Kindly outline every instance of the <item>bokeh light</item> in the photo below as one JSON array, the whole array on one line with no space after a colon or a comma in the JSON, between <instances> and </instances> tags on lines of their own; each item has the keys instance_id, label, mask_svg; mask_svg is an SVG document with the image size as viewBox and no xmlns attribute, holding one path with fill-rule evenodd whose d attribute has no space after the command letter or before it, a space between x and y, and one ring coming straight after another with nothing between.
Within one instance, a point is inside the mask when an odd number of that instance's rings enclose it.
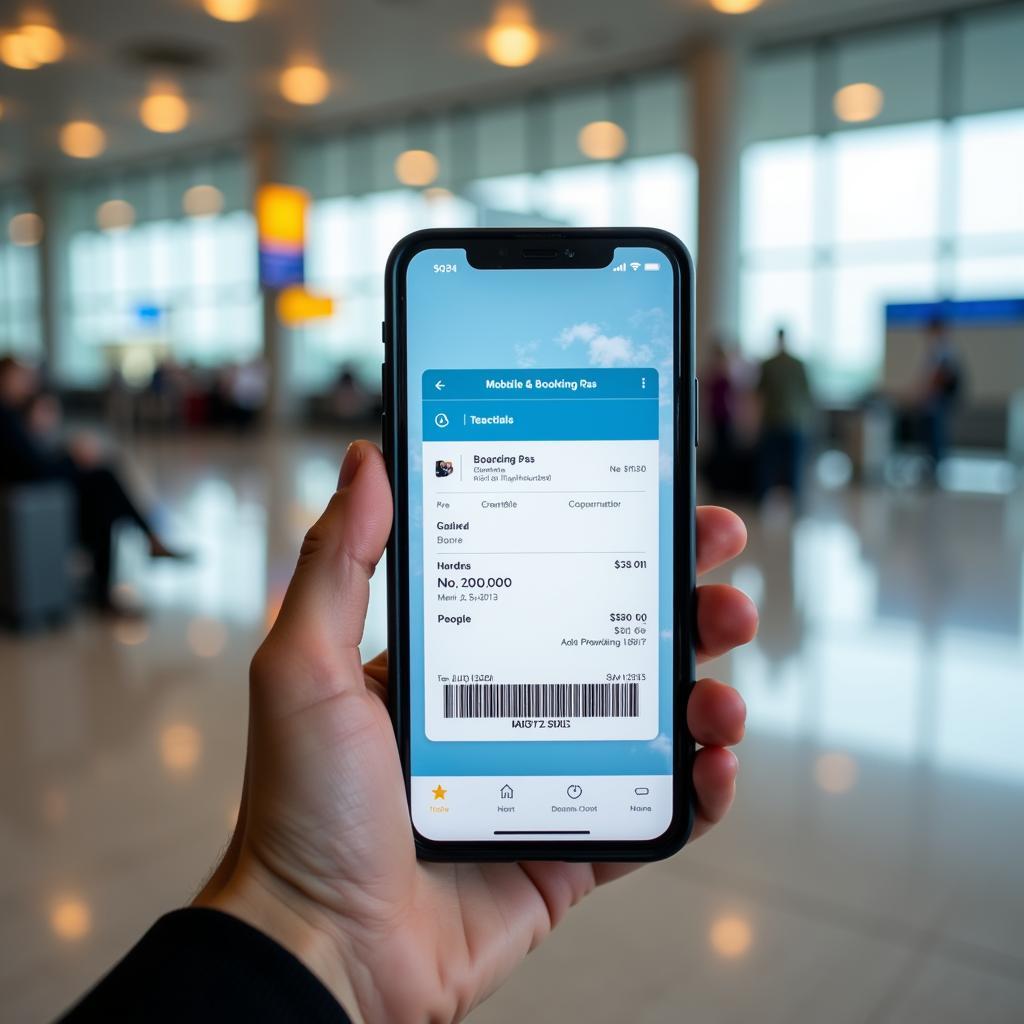
<instances>
[{"instance_id":1,"label":"bokeh light","mask_svg":"<svg viewBox=\"0 0 1024 1024\"><path fill-rule=\"evenodd\" d=\"M105 231L115 231L127 229L133 225L135 220L135 210L131 203L122 199L111 199L101 204L97 209L96 218L97 227Z\"/></svg>"},{"instance_id":2,"label":"bokeh light","mask_svg":"<svg viewBox=\"0 0 1024 1024\"><path fill-rule=\"evenodd\" d=\"M838 89L833 98L833 109L838 119L850 123L858 123L873 120L881 111L884 105L884 92L872 83L860 82L850 84Z\"/></svg>"},{"instance_id":3,"label":"bokeh light","mask_svg":"<svg viewBox=\"0 0 1024 1024\"><path fill-rule=\"evenodd\" d=\"M397 157L394 166L395 174L398 181L404 185L415 187L422 187L432 184L437 178L439 171L439 163L437 157L428 150L411 149L403 152Z\"/></svg>"},{"instance_id":4,"label":"bokeh light","mask_svg":"<svg viewBox=\"0 0 1024 1024\"><path fill-rule=\"evenodd\" d=\"M831 794L837 795L849 792L856 784L858 773L857 762L848 754L841 752L829 752L818 757L814 765L813 773L816 782L821 789Z\"/></svg>"},{"instance_id":5,"label":"bokeh light","mask_svg":"<svg viewBox=\"0 0 1024 1024\"><path fill-rule=\"evenodd\" d=\"M189 119L189 105L175 85L161 84L153 87L150 92L140 103L139 113L142 123L153 132L166 134L179 132L185 128Z\"/></svg>"},{"instance_id":6,"label":"bokeh light","mask_svg":"<svg viewBox=\"0 0 1024 1024\"><path fill-rule=\"evenodd\" d=\"M106 146L106 133L98 124L85 120L77 120L66 123L61 129L59 138L60 146L65 154L77 159L89 159L94 158L103 152Z\"/></svg>"},{"instance_id":7,"label":"bokeh light","mask_svg":"<svg viewBox=\"0 0 1024 1024\"><path fill-rule=\"evenodd\" d=\"M737 958L746 953L752 942L753 934L751 926L748 920L736 914L727 914L716 918L712 923L709 935L709 940L712 948L719 956L729 959Z\"/></svg>"},{"instance_id":8,"label":"bokeh light","mask_svg":"<svg viewBox=\"0 0 1024 1024\"><path fill-rule=\"evenodd\" d=\"M710 0L711 6L720 13L735 15L747 13L761 6L764 0Z\"/></svg>"},{"instance_id":9,"label":"bokeh light","mask_svg":"<svg viewBox=\"0 0 1024 1024\"><path fill-rule=\"evenodd\" d=\"M44 230L44 225L40 216L34 212L26 211L14 215L9 222L8 229L9 238L14 246L27 247L36 246L42 241Z\"/></svg>"},{"instance_id":10,"label":"bokeh light","mask_svg":"<svg viewBox=\"0 0 1024 1024\"><path fill-rule=\"evenodd\" d=\"M174 723L164 727L160 734L160 754L162 762L169 773L176 775L185 775L190 773L199 762L202 750L202 738L197 728L189 723Z\"/></svg>"},{"instance_id":11,"label":"bokeh light","mask_svg":"<svg viewBox=\"0 0 1024 1024\"><path fill-rule=\"evenodd\" d=\"M76 896L63 896L53 902L50 909L49 922L53 933L59 938L65 941L77 941L85 937L92 930L92 915L88 903Z\"/></svg>"},{"instance_id":12,"label":"bokeh light","mask_svg":"<svg viewBox=\"0 0 1024 1024\"><path fill-rule=\"evenodd\" d=\"M182 208L186 215L193 217L205 217L214 216L222 212L225 202L223 193L217 187L206 184L198 184L187 189L183 195L182 202Z\"/></svg>"},{"instance_id":13,"label":"bokeh light","mask_svg":"<svg viewBox=\"0 0 1024 1024\"><path fill-rule=\"evenodd\" d=\"M234 23L244 22L253 18L259 11L259 0L203 0L203 7L209 15L219 20Z\"/></svg>"},{"instance_id":14,"label":"bokeh light","mask_svg":"<svg viewBox=\"0 0 1024 1024\"><path fill-rule=\"evenodd\" d=\"M590 159L601 160L616 159L624 153L628 144L628 138L621 126L611 121L595 121L587 124L579 132L577 141L580 151Z\"/></svg>"},{"instance_id":15,"label":"bokeh light","mask_svg":"<svg viewBox=\"0 0 1024 1024\"><path fill-rule=\"evenodd\" d=\"M285 69L281 74L279 81L280 90L285 99L297 105L315 105L321 103L330 92L330 82L328 76L320 67L310 64L297 64Z\"/></svg>"},{"instance_id":16,"label":"bokeh light","mask_svg":"<svg viewBox=\"0 0 1024 1024\"><path fill-rule=\"evenodd\" d=\"M484 34L484 49L490 60L500 66L517 68L530 64L537 57L540 47L540 35L533 25L529 8L525 4L507 3L499 7L495 13L494 21Z\"/></svg>"},{"instance_id":17,"label":"bokeh light","mask_svg":"<svg viewBox=\"0 0 1024 1024\"><path fill-rule=\"evenodd\" d=\"M207 616L199 616L194 618L189 622L186 632L187 642L191 650L198 656L204 658L212 658L223 652L227 641L227 629L221 621Z\"/></svg>"}]
</instances>

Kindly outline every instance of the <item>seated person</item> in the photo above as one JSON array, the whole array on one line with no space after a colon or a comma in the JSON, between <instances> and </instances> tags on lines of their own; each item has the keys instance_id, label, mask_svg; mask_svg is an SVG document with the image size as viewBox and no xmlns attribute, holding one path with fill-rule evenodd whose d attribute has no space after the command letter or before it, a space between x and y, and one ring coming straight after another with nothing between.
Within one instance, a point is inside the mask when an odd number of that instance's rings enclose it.
<instances>
[{"instance_id":1,"label":"seated person","mask_svg":"<svg viewBox=\"0 0 1024 1024\"><path fill-rule=\"evenodd\" d=\"M112 568L112 530L116 523L133 521L148 537L151 556L155 558L183 558L166 545L129 496L114 470L104 463L100 446L95 439L85 436L72 438L65 444L51 442L60 418L59 406L53 396L39 392L34 372L11 357L0 357L0 485L63 479L76 492L79 541L92 557L93 569L91 597L94 604L102 610L117 611L111 596Z\"/></svg>"}]
</instances>

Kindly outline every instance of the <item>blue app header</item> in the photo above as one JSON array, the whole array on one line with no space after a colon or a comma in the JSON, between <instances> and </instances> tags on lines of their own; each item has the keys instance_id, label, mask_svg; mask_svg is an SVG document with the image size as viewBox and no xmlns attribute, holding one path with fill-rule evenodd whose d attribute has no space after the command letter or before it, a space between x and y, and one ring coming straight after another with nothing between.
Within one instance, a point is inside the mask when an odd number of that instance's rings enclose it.
<instances>
[{"instance_id":1,"label":"blue app header","mask_svg":"<svg viewBox=\"0 0 1024 1024\"><path fill-rule=\"evenodd\" d=\"M424 441L585 440L657 440L659 425L659 374L652 368L629 368L497 370L457 369L426 370L422 376L423 402L423 437Z\"/></svg>"}]
</instances>

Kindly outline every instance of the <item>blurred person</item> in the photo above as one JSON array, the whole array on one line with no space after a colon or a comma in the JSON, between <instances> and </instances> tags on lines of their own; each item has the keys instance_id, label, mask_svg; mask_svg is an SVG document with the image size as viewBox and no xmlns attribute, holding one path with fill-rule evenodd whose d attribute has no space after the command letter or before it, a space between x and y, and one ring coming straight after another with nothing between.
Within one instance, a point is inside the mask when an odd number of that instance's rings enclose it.
<instances>
[{"instance_id":1,"label":"blurred person","mask_svg":"<svg viewBox=\"0 0 1024 1024\"><path fill-rule=\"evenodd\" d=\"M780 326L776 333L776 353L763 362L756 388L761 408L761 427L758 492L762 501L773 487L782 486L789 490L796 508L800 508L803 496L803 473L808 438L815 407L805 364L789 351L786 330Z\"/></svg>"},{"instance_id":2,"label":"blurred person","mask_svg":"<svg viewBox=\"0 0 1024 1024\"><path fill-rule=\"evenodd\" d=\"M34 372L10 356L0 358L0 486L62 479L73 489L76 499L79 541L92 557L92 602L102 610L119 611L112 600L113 528L122 521L134 522L148 538L151 558L186 558L167 546L127 493L119 477L105 461L102 444L92 435L78 434L63 441L59 438L60 408L55 396L39 392Z\"/></svg>"},{"instance_id":3,"label":"blurred person","mask_svg":"<svg viewBox=\"0 0 1024 1024\"><path fill-rule=\"evenodd\" d=\"M735 358L731 344L721 335L714 341L710 364L705 373L705 386L708 399L708 411L715 457L728 458L736 447L736 426L739 384Z\"/></svg>"},{"instance_id":4,"label":"blurred person","mask_svg":"<svg viewBox=\"0 0 1024 1024\"><path fill-rule=\"evenodd\" d=\"M380 396L374 394L364 385L350 363L346 363L341 369L329 395L329 407L332 414L343 422L362 420L375 413L380 406Z\"/></svg>"},{"instance_id":5,"label":"blurred person","mask_svg":"<svg viewBox=\"0 0 1024 1024\"><path fill-rule=\"evenodd\" d=\"M926 326L926 349L918 395L918 418L921 433L929 459L931 476L933 480L941 463L948 455L949 422L963 391L963 373L959 358L949 338L945 322L939 317L933 317Z\"/></svg>"},{"instance_id":6,"label":"blurred person","mask_svg":"<svg viewBox=\"0 0 1024 1024\"><path fill-rule=\"evenodd\" d=\"M251 663L249 743L237 826L221 862L190 907L162 917L116 967L65 1016L68 1024L102 1021L197 1022L383 1022L459 1020L496 990L580 899L639 865L547 862L459 864L417 861L402 769L387 705L387 651L362 666L359 658L372 574L384 551L392 520L392 499L382 454L373 444L359 440L346 453L335 494L305 539L279 615ZM704 678L695 684L687 704L688 725L700 748L692 768L697 805L694 840L722 819L733 801L738 760L729 749L742 738L746 710L738 693L723 683ZM724 584L698 588L699 658L703 661L751 640L757 613L745 595ZM743 523L725 508L702 507L697 512L697 570L704 573L740 554L746 541Z\"/></svg>"}]
</instances>

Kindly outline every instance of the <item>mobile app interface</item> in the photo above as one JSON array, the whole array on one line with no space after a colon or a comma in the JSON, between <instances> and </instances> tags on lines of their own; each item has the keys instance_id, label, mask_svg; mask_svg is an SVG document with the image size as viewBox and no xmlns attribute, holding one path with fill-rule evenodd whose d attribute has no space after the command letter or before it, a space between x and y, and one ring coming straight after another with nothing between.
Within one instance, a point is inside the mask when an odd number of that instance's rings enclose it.
<instances>
[{"instance_id":1,"label":"mobile app interface","mask_svg":"<svg viewBox=\"0 0 1024 1024\"><path fill-rule=\"evenodd\" d=\"M431 250L415 255L407 271L407 361L410 531L411 795L413 822L424 837L450 840L653 839L672 822L672 635L673 305L677 282L669 257L655 249L619 249L607 269L481 271L469 265L462 250Z\"/></svg>"}]
</instances>

